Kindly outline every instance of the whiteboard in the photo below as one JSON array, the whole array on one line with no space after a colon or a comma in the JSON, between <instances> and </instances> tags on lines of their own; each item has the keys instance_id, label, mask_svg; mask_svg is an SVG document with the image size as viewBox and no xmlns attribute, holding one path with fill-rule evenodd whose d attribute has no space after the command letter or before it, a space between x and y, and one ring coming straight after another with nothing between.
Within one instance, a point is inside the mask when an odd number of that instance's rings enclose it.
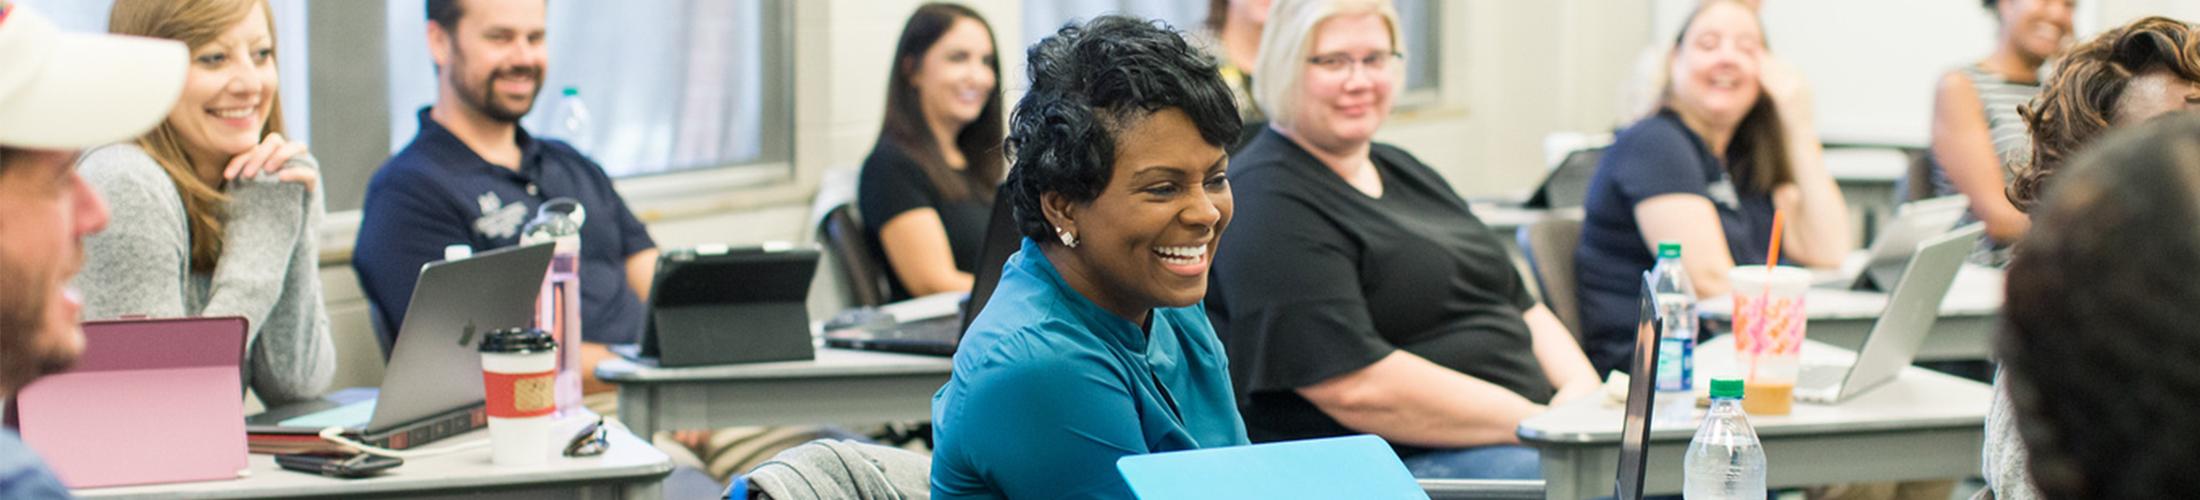
<instances>
[{"instance_id":1,"label":"whiteboard","mask_svg":"<svg viewBox=\"0 0 2200 500\"><path fill-rule=\"evenodd\" d=\"M1924 146L1928 141L1933 92L1939 77L1949 69L1985 58L1998 36L1998 20L1976 0L1765 0L1762 14L1769 43L1775 54L1797 64L1815 91L1817 122L1822 137L1830 143ZM2078 0L2074 14L2074 30L2080 40L2145 15L2163 15L2188 21L2200 19L2200 2L2189 0ZM1653 43L1670 45L1684 19L1695 7L1699 0L1654 0Z\"/></svg>"},{"instance_id":2,"label":"whiteboard","mask_svg":"<svg viewBox=\"0 0 2200 500\"><path fill-rule=\"evenodd\" d=\"M1999 24L1976 0L1858 0L1824 1L1772 0L1765 2L1763 16L1768 43L1774 54L1796 64L1810 83L1816 99L1816 122L1826 142L1922 146L1928 141L1934 87L1940 75L1955 67L1981 59L1992 49ZM1670 45L1686 16L1694 10L1697 0L1659 0L1653 21L1654 42Z\"/></svg>"}]
</instances>

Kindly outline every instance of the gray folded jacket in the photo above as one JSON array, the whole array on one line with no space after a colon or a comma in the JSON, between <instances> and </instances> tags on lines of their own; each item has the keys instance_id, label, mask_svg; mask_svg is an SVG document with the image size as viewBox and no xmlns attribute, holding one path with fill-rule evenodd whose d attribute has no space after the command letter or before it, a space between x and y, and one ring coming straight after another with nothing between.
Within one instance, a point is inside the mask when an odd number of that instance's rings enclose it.
<instances>
[{"instance_id":1,"label":"gray folded jacket","mask_svg":"<svg viewBox=\"0 0 2200 500\"><path fill-rule=\"evenodd\" d=\"M745 474L751 498L782 500L874 499L883 500L923 500L929 498L929 456L897 448L844 440L819 439L784 451Z\"/></svg>"}]
</instances>

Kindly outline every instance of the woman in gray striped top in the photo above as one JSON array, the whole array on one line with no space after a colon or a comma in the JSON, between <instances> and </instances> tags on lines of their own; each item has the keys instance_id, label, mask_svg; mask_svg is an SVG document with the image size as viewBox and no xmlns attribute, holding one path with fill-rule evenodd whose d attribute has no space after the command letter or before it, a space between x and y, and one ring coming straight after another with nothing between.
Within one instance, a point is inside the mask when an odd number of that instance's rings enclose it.
<instances>
[{"instance_id":1,"label":"woman in gray striped top","mask_svg":"<svg viewBox=\"0 0 2200 500\"><path fill-rule=\"evenodd\" d=\"M1936 94L1931 141L1934 195L1964 194L1970 198L1970 219L1985 221L1989 245L1996 250L1978 260L1998 266L2006 260L2005 245L2019 238L2029 226L2029 219L2012 205L2004 192L2016 166L2030 157L2030 137L2016 107L2029 101L2039 92L2039 72L2044 63L2062 49L2070 39L2072 23L2072 0L1983 0L1983 4L1995 14L2001 25L1996 49L1982 61L1947 72L1939 81Z\"/></svg>"}]
</instances>

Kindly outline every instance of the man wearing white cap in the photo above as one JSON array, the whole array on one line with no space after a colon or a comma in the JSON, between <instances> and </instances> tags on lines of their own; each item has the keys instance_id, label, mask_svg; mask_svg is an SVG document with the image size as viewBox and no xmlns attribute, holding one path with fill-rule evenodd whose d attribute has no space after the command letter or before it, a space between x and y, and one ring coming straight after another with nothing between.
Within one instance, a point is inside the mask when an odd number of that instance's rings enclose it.
<instances>
[{"instance_id":1,"label":"man wearing white cap","mask_svg":"<svg viewBox=\"0 0 2200 500\"><path fill-rule=\"evenodd\" d=\"M102 35L64 33L32 9L0 0L0 111L0 223L0 397L11 395L38 377L67 368L84 347L78 323L80 301L65 287L82 263L81 239L103 228L108 216L105 205L72 169L78 149L135 138L162 120L179 94L187 59L185 47L178 42ZM0 430L0 498L67 498L68 491L12 431Z\"/></svg>"}]
</instances>

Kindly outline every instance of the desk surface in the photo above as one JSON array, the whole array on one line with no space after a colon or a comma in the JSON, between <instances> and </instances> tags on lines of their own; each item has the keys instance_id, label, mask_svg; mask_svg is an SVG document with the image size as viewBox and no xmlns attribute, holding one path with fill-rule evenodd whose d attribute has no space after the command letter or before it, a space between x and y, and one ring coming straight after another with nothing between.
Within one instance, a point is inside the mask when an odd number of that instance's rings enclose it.
<instances>
[{"instance_id":1,"label":"desk surface","mask_svg":"<svg viewBox=\"0 0 2200 500\"><path fill-rule=\"evenodd\" d=\"M1920 368L1907 367L1897 379L1837 405L1822 405L1797 401L1790 416L1750 416L1751 424L1761 437L1943 427L1982 428L1992 389L1984 384ZM1601 397L1566 404L1522 422L1518 435L1523 441L1553 443L1618 443L1624 408ZM1709 377L1732 372L1735 365L1731 336L1722 336L1705 342L1698 350L1696 360L1698 384L1707 386ZM1805 341L1805 362L1831 363L1853 360L1854 353L1813 341ZM1653 426L1651 441L1691 440L1696 429L1691 425Z\"/></svg>"},{"instance_id":2,"label":"desk surface","mask_svg":"<svg viewBox=\"0 0 2200 500\"><path fill-rule=\"evenodd\" d=\"M1511 233L1518 228L1551 216L1566 217L1578 220L1584 216L1584 211L1579 207L1572 207L1553 210L1523 207L1515 203L1501 203L1486 201L1470 202L1469 210L1487 226L1504 234L1507 241L1511 242Z\"/></svg>"},{"instance_id":3,"label":"desk surface","mask_svg":"<svg viewBox=\"0 0 2200 500\"><path fill-rule=\"evenodd\" d=\"M1983 437L1983 423L1991 389L1982 384L1912 367L1905 369L1898 379L1836 406L1797 402L1790 416L1750 416L1750 421L1766 448L1768 484L1773 487L1951 478L1976 474ZM1524 443L1539 449L1548 499L1574 499L1610 495L1616 474L1623 408L1603 397L1567 403L1523 422L1518 432ZM1685 452L1702 412L1693 421L1677 425L1654 425L1649 444L1645 489L1654 495L1680 492ZM1732 344L1723 337L1705 343L1698 352L1699 374L1716 373L1732 365ZM1805 359L1830 361L1854 356L1845 350L1806 342Z\"/></svg>"},{"instance_id":4,"label":"desk surface","mask_svg":"<svg viewBox=\"0 0 2200 500\"><path fill-rule=\"evenodd\" d=\"M620 418L642 435L665 429L714 428L737 425L794 425L830 422L881 422L930 418L930 398L951 376L953 361L946 357L826 348L817 348L815 360L680 368L657 368L620 358L598 364L598 378L620 385Z\"/></svg>"},{"instance_id":5,"label":"desk surface","mask_svg":"<svg viewBox=\"0 0 2200 500\"><path fill-rule=\"evenodd\" d=\"M1998 313L2003 300L2003 274L2001 270L1965 263L1957 274L1940 308L1941 317L1964 316L1992 316ZM1848 290L1844 288L1815 287L1806 292L1805 307L1810 320L1869 320L1878 318L1884 313L1889 293ZM1723 320L1731 318L1732 299L1727 296L1719 296L1698 301L1698 311L1702 317ZM1847 280L1841 280L1841 285L1846 285Z\"/></svg>"},{"instance_id":6,"label":"desk surface","mask_svg":"<svg viewBox=\"0 0 2200 500\"><path fill-rule=\"evenodd\" d=\"M519 488L536 488L564 484L643 483L654 485L674 469L667 456L626 430L614 427L609 434L612 443L603 456L582 458L553 458L544 464L529 466L498 466L490 463L490 450L485 446L440 456L409 460L403 465L375 478L345 480L285 470L275 464L273 455L254 454L249 457L250 475L236 480L134 486L78 490L73 493L82 498L286 498L326 496L424 496ZM483 429L430 445L428 449L488 439L488 433ZM582 422L568 419L552 435L569 436Z\"/></svg>"},{"instance_id":7,"label":"desk surface","mask_svg":"<svg viewBox=\"0 0 2200 500\"><path fill-rule=\"evenodd\" d=\"M1826 148L1823 153L1822 160L1828 172L1837 182L1850 183L1892 183L1906 176L1910 159L1902 150L1891 148Z\"/></svg>"},{"instance_id":8,"label":"desk surface","mask_svg":"<svg viewBox=\"0 0 2200 500\"><path fill-rule=\"evenodd\" d=\"M596 372L599 379L623 385L638 384L798 378L818 378L888 376L922 374L946 374L952 370L952 359L948 357L905 354L820 347L815 350L815 360L789 361L676 368L664 368L623 358L610 359L599 364Z\"/></svg>"}]
</instances>

